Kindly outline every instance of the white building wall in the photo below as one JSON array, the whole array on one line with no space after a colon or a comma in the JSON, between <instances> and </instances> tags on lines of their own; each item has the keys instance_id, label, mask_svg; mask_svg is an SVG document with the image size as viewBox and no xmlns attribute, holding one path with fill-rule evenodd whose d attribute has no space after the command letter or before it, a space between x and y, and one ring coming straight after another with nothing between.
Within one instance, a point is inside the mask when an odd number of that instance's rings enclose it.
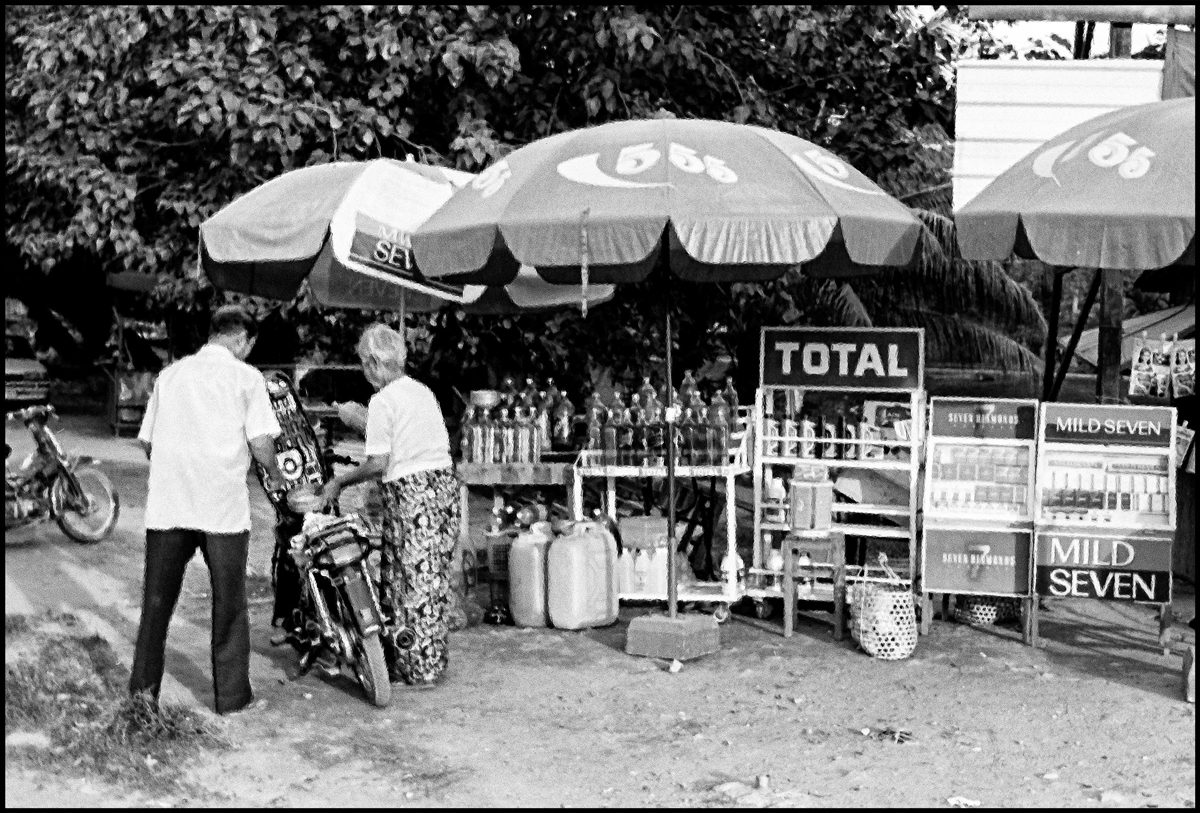
<instances>
[{"instance_id":1,"label":"white building wall","mask_svg":"<svg viewBox=\"0 0 1200 813\"><path fill-rule=\"evenodd\" d=\"M953 167L953 209L957 211L998 175L1054 136L1082 122L1118 108L1161 100L1163 61L1122 59L1116 60L1027 61L1007 60L963 60L959 62L955 129L956 137Z\"/></svg>"}]
</instances>

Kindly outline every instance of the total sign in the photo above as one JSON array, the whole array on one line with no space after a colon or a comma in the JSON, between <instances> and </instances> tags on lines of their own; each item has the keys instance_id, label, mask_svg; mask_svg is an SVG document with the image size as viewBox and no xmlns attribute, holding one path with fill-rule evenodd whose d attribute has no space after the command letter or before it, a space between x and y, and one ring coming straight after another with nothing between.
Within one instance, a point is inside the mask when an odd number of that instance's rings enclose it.
<instances>
[{"instance_id":1,"label":"total sign","mask_svg":"<svg viewBox=\"0 0 1200 813\"><path fill-rule=\"evenodd\" d=\"M858 389L878 391L910 391L923 388L923 331L919 329L821 328L797 328L775 327L763 329L761 345L761 385Z\"/></svg>"}]
</instances>

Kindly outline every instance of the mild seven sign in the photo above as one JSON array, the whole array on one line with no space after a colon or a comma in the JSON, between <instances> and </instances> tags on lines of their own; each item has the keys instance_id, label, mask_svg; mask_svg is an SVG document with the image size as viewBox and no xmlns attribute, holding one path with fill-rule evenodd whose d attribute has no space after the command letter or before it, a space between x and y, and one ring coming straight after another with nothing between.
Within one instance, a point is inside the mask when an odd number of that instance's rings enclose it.
<instances>
[{"instance_id":1,"label":"mild seven sign","mask_svg":"<svg viewBox=\"0 0 1200 813\"><path fill-rule=\"evenodd\" d=\"M1130 531L1125 533L1078 528L1048 528L1038 532L1035 545L1035 590L1038 595L1061 598L1088 598L1149 603L1165 603L1171 601L1171 585L1172 537L1151 532Z\"/></svg>"},{"instance_id":2,"label":"mild seven sign","mask_svg":"<svg viewBox=\"0 0 1200 813\"><path fill-rule=\"evenodd\" d=\"M1171 447L1172 443L1173 410L1169 407L1109 406L1047 403L1042 406L1046 442L1128 446Z\"/></svg>"},{"instance_id":3,"label":"mild seven sign","mask_svg":"<svg viewBox=\"0 0 1200 813\"><path fill-rule=\"evenodd\" d=\"M761 385L766 386L786 386L820 388L845 388L880 391L909 391L922 389L923 383L923 333L920 329L824 328L777 328L763 328L761 350Z\"/></svg>"}]
</instances>

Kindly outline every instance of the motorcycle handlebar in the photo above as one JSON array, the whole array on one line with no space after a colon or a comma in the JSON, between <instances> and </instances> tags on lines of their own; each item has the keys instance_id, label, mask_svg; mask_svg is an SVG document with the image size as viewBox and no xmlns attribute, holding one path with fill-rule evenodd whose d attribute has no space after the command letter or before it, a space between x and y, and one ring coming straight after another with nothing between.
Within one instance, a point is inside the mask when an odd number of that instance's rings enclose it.
<instances>
[{"instance_id":1,"label":"motorcycle handlebar","mask_svg":"<svg viewBox=\"0 0 1200 813\"><path fill-rule=\"evenodd\" d=\"M56 410L52 405L36 405L10 412L6 412L6 421L20 420L27 421L34 418L40 411L45 417L59 419Z\"/></svg>"}]
</instances>

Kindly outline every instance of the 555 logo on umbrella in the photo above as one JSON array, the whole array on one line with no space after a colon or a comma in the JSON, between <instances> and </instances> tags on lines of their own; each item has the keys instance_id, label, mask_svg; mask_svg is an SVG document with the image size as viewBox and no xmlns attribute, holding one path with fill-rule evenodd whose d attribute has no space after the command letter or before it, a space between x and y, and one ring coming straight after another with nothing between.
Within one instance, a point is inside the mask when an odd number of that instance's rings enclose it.
<instances>
[{"instance_id":1,"label":"555 logo on umbrella","mask_svg":"<svg viewBox=\"0 0 1200 813\"><path fill-rule=\"evenodd\" d=\"M1032 164L1032 170L1037 176L1052 179L1059 183L1054 173L1055 165L1070 161L1087 148L1087 159L1094 165L1101 168L1117 167L1117 173L1122 179L1133 180L1145 176L1151 167L1151 160L1157 153L1144 146L1138 146L1137 140L1119 130L1105 137L1103 133L1097 133L1079 142L1072 140L1051 147L1038 154Z\"/></svg>"},{"instance_id":2,"label":"555 logo on umbrella","mask_svg":"<svg viewBox=\"0 0 1200 813\"><path fill-rule=\"evenodd\" d=\"M625 180L629 176L638 175L657 165L664 155L651 141L623 147L619 152L614 170L623 177L616 177L605 172L599 166L599 152L589 153L560 162L557 166L558 173L568 180L591 186L615 188L651 188L669 186L669 182L644 182ZM700 155L695 149L670 141L667 154L668 161L677 168L690 174L705 174L713 180L725 184L737 183L739 177L722 159L709 155Z\"/></svg>"}]
</instances>

